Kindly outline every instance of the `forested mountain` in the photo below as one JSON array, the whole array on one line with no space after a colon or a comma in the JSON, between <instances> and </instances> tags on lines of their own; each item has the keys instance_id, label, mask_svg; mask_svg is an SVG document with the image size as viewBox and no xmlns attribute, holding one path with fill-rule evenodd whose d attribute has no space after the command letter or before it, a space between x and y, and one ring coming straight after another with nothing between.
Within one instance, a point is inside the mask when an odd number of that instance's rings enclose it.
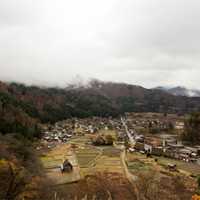
<instances>
[{"instance_id":1,"label":"forested mountain","mask_svg":"<svg viewBox=\"0 0 200 200\"><path fill-rule=\"evenodd\" d=\"M71 117L110 116L116 116L126 112L157 112L180 113L186 113L194 111L200 111L200 98L196 97L196 98L183 97L175 96L159 90L153 89L151 90L138 86L120 83L105 82L97 81L92 81L86 86L79 87L53 88L45 88L33 86L26 86L22 84L12 83L0 83L0 132L4 133L9 132L21 132L25 134L28 132L32 135L37 132L38 126L37 127L38 122L46 123L47 122L54 122Z\"/></svg>"}]
</instances>

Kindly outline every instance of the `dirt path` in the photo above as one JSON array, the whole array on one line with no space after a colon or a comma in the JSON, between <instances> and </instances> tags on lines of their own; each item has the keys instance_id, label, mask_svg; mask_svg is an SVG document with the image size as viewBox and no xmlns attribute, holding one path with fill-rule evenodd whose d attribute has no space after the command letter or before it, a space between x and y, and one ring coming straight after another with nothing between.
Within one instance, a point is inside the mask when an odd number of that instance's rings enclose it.
<instances>
[{"instance_id":1,"label":"dirt path","mask_svg":"<svg viewBox=\"0 0 200 200\"><path fill-rule=\"evenodd\" d=\"M123 165L125 176L126 174L127 179L131 182L135 182L137 180L137 176L136 176L129 172L125 159L126 157L125 149L121 154L121 161Z\"/></svg>"},{"instance_id":2,"label":"dirt path","mask_svg":"<svg viewBox=\"0 0 200 200\"><path fill-rule=\"evenodd\" d=\"M137 179L137 176L136 176L129 172L127 165L125 159L126 161L126 153L124 149L121 154L121 161L123 166L124 172L124 173L126 177L132 185L134 189L137 199L138 200L139 200L139 193L135 183Z\"/></svg>"},{"instance_id":3,"label":"dirt path","mask_svg":"<svg viewBox=\"0 0 200 200\"><path fill-rule=\"evenodd\" d=\"M42 157L41 158L47 177L51 179L54 185L63 184L75 182L80 180L80 170L77 161L76 155L72 149L66 144L60 144L54 148L44 156ZM60 168L61 163L66 159L68 159L71 164L73 165L73 171L69 173L61 173Z\"/></svg>"}]
</instances>

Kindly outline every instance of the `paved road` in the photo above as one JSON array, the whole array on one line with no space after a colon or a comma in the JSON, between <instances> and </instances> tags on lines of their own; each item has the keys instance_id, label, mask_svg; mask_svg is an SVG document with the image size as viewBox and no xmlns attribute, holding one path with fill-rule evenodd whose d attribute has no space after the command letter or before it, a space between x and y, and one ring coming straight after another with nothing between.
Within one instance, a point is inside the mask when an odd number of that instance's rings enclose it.
<instances>
[{"instance_id":1,"label":"paved road","mask_svg":"<svg viewBox=\"0 0 200 200\"><path fill-rule=\"evenodd\" d=\"M121 121L125 129L127 135L131 144L134 145L135 143L135 141L133 137L130 133L126 124L125 119L121 117Z\"/></svg>"}]
</instances>

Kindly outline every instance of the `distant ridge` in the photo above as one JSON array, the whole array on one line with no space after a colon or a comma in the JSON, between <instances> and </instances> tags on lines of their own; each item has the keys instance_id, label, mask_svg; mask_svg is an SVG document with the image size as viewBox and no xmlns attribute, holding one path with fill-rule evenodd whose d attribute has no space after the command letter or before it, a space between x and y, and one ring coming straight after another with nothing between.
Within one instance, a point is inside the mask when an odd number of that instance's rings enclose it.
<instances>
[{"instance_id":1,"label":"distant ridge","mask_svg":"<svg viewBox=\"0 0 200 200\"><path fill-rule=\"evenodd\" d=\"M169 93L176 96L180 96L193 97L200 97L200 90L191 89L187 89L189 88L179 86L175 87L164 87L160 86L153 89L156 89L161 90Z\"/></svg>"}]
</instances>

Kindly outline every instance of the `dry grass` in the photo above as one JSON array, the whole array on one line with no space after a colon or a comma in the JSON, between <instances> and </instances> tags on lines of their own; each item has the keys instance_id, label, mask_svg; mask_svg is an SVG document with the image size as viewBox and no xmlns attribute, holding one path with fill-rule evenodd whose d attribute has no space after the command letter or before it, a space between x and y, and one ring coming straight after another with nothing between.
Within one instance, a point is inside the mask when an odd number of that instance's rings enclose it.
<instances>
[{"instance_id":1,"label":"dry grass","mask_svg":"<svg viewBox=\"0 0 200 200\"><path fill-rule=\"evenodd\" d=\"M116 200L134 200L136 199L135 194L135 192L130 184L127 179L122 176L121 174L115 173L106 173L102 172L100 173L96 173L92 175L89 175L84 178L80 182L68 185L64 185L57 188L57 193L60 198L64 197L62 198L69 200L73 200L75 199L80 200L87 196L88 197L84 199L91 200L97 199L100 200L107 200L111 199Z\"/></svg>"}]
</instances>

